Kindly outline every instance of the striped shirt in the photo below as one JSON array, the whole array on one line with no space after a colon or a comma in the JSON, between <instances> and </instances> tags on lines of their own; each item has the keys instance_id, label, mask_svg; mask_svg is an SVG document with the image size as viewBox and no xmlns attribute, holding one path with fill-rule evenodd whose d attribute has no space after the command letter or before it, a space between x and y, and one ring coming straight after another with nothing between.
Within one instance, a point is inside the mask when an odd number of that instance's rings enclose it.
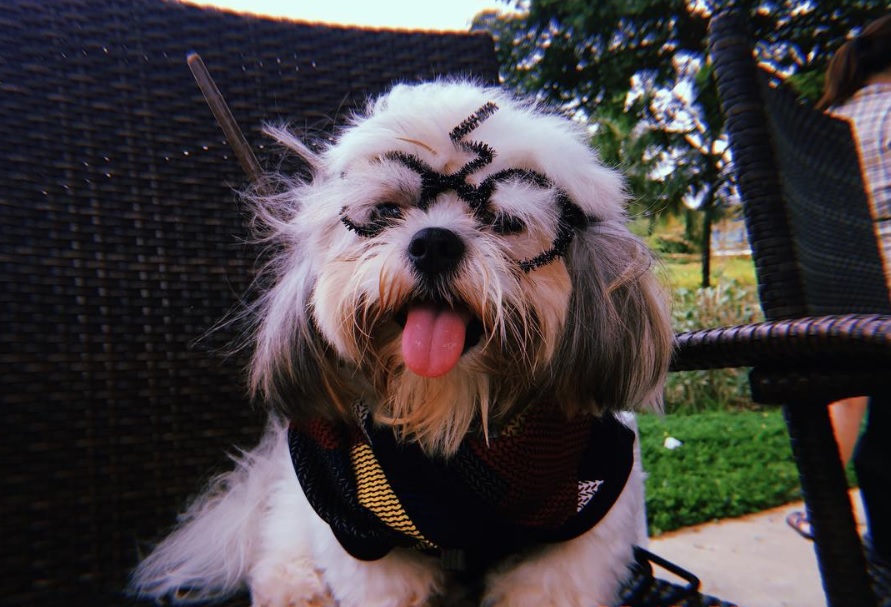
<instances>
[{"instance_id":1,"label":"striped shirt","mask_svg":"<svg viewBox=\"0 0 891 607\"><path fill-rule=\"evenodd\" d=\"M832 109L833 114L845 118L853 124L860 156L860 162L868 195L888 285L891 290L891 83L873 83L862 88L844 104Z\"/></svg>"}]
</instances>

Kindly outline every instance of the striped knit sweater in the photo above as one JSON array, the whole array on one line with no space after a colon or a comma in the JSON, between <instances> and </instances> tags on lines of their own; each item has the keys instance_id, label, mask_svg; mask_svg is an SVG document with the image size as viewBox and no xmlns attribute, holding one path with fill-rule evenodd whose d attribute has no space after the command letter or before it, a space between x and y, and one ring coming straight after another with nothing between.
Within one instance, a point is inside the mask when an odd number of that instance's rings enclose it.
<instances>
[{"instance_id":1,"label":"striped knit sweater","mask_svg":"<svg viewBox=\"0 0 891 607\"><path fill-rule=\"evenodd\" d=\"M528 409L487 443L483 437L468 437L450 459L427 458L416 444L398 442L390 428L376 427L366 419L353 427L316 419L290 423L289 443L294 466L302 487L314 509L329 524L340 543L354 557L365 560L380 559L396 546L414 548L443 555L457 569L486 564L529 546L575 538L594 526L608 511L622 491L633 464L634 432L611 415L564 420L552 413L554 408L541 404Z\"/></svg>"}]
</instances>

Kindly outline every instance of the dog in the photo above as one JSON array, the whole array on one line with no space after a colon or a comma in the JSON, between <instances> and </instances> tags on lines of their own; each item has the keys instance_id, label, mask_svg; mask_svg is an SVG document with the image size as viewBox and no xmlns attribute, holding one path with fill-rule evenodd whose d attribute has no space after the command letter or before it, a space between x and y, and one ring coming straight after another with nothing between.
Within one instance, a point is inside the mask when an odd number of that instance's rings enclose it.
<instances>
[{"instance_id":1,"label":"dog","mask_svg":"<svg viewBox=\"0 0 891 607\"><path fill-rule=\"evenodd\" d=\"M135 569L130 586L137 595L185 602L220 599L248 585L254 606L406 607L445 603L470 587L484 606L611 605L628 573L634 546L646 543L643 479L633 410L658 407L673 344L666 299L653 271L654 257L626 225L626 189L620 172L605 166L587 143L585 127L533 101L466 80L446 80L392 87L330 141L313 148L283 126L266 130L307 164L309 177L285 176L253 197L258 238L271 250L252 308L250 388L270 410L270 423L257 448L234 457L235 469L214 479L181 516L178 525Z\"/></svg>"}]
</instances>

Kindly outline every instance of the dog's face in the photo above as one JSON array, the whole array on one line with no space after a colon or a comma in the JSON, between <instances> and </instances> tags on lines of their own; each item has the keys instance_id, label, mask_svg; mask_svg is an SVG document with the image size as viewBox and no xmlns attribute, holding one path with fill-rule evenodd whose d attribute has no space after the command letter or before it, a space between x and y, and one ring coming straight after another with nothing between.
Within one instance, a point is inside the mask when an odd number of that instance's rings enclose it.
<instances>
[{"instance_id":1,"label":"dog's face","mask_svg":"<svg viewBox=\"0 0 891 607\"><path fill-rule=\"evenodd\" d=\"M378 423L390 424L403 439L417 441L430 453L452 454L468 431L488 432L488 425L537 400L565 415L625 408L655 401L670 357L671 337L663 297L651 272L651 255L625 227L623 182L617 173L601 165L574 123L513 99L502 91L460 83L399 86L377 101L326 150L317 156L284 130L273 133L307 160L313 171L312 181L295 183L282 195L258 197L258 215L276 246L268 278L270 286L259 302L252 380L254 389L290 414L351 418L353 405L362 400Z\"/></svg>"}]
</instances>

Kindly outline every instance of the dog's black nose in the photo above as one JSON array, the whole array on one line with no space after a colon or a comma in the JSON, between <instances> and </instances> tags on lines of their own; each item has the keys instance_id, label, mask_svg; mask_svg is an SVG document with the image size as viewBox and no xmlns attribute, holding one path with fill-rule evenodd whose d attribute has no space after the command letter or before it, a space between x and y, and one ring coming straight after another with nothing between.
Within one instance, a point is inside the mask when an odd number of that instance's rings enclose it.
<instances>
[{"instance_id":1,"label":"dog's black nose","mask_svg":"<svg viewBox=\"0 0 891 607\"><path fill-rule=\"evenodd\" d=\"M454 270L464 255L465 245L458 235L447 229L436 227L430 227L418 231L412 238L408 248L408 255L415 268L424 275L433 276Z\"/></svg>"}]
</instances>

